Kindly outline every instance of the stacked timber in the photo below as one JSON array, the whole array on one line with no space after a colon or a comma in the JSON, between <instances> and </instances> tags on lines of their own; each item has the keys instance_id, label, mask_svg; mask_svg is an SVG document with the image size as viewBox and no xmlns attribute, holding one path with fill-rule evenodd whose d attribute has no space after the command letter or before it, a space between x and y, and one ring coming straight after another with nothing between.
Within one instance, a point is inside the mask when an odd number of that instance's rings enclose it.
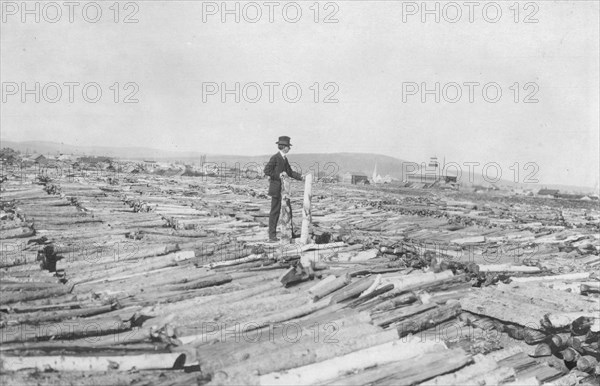
<instances>
[{"instance_id":1,"label":"stacked timber","mask_svg":"<svg viewBox=\"0 0 600 386\"><path fill-rule=\"evenodd\" d=\"M304 244L266 244L269 201L264 181L247 179L224 181L220 178L166 177L142 172L119 180L54 178L39 185L10 180L2 183L0 231L3 237L0 290L0 354L2 378L10 383L85 383L90 376L105 384L153 383L174 384L524 384L593 382L597 369L598 276L589 274L598 261L598 211L587 207L557 208L554 203L453 193L442 195L409 190L314 183L311 202L312 232ZM303 190L297 184L292 190L295 229L300 229ZM24 174L28 182L36 180L35 173Z\"/></svg>"}]
</instances>

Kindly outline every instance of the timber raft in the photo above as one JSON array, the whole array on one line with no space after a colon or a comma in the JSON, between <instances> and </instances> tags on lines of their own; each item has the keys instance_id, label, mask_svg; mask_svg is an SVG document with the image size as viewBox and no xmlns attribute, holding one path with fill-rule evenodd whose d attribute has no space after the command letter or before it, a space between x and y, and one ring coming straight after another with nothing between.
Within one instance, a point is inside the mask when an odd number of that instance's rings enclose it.
<instances>
[{"instance_id":1,"label":"timber raft","mask_svg":"<svg viewBox=\"0 0 600 386\"><path fill-rule=\"evenodd\" d=\"M600 283L598 274L600 215L597 202L571 201L392 188L313 183L311 243L302 245L266 244L269 203L264 180L221 181L217 178L163 177L143 173L116 181L104 178L46 178L32 173L9 176L2 184L0 233L2 241L0 296L0 370L3 385L148 385L334 384L345 385L396 385L597 384L599 375ZM301 229L302 188L297 188L292 197L295 229Z\"/></svg>"}]
</instances>

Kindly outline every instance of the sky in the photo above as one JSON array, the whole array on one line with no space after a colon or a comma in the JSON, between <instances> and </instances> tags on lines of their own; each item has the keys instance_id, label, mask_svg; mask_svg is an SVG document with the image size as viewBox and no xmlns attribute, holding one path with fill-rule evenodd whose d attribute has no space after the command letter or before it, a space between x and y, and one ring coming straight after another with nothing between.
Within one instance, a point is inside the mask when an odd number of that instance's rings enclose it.
<instances>
[{"instance_id":1,"label":"sky","mask_svg":"<svg viewBox=\"0 0 600 386\"><path fill-rule=\"evenodd\" d=\"M20 2L2 1L0 31L0 76L2 84L0 119L1 139L17 141L40 140L87 146L134 146L202 152L211 154L254 155L275 153L278 136L290 135L295 153L361 152L382 154L416 162L427 161L431 155L466 168L475 161L477 173L490 164L498 165L504 179L522 182L528 178L544 183L598 187L599 164L600 46L599 1L482 1L469 8L463 2L359 1L235 2L218 2L145 0L128 2L80 2L71 17L64 3L26 2L32 13L27 13Z\"/></svg>"}]
</instances>

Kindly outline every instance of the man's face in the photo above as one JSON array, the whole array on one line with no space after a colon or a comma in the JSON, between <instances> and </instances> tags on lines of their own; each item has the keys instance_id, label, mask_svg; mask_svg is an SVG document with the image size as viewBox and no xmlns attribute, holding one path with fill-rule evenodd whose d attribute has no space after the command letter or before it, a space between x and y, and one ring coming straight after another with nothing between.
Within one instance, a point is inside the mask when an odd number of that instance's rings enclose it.
<instances>
[{"instance_id":1,"label":"man's face","mask_svg":"<svg viewBox=\"0 0 600 386\"><path fill-rule=\"evenodd\" d=\"M290 151L290 147L288 146L284 146L282 150L283 153L286 154Z\"/></svg>"}]
</instances>

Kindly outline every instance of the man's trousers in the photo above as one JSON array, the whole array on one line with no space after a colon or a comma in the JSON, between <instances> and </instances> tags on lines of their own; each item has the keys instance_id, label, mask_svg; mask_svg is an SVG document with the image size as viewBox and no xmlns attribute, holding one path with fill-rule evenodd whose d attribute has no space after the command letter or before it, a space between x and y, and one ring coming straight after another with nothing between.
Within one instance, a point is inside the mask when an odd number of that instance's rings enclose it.
<instances>
[{"instance_id":1,"label":"man's trousers","mask_svg":"<svg viewBox=\"0 0 600 386\"><path fill-rule=\"evenodd\" d=\"M277 225L279 220L281 208L282 198L281 196L277 197L271 197L271 208L269 220L269 238L276 238L277 229ZM292 213L290 201L288 199L287 204L289 208L290 216L290 221ZM293 226L292 228L292 235L293 233Z\"/></svg>"}]
</instances>

